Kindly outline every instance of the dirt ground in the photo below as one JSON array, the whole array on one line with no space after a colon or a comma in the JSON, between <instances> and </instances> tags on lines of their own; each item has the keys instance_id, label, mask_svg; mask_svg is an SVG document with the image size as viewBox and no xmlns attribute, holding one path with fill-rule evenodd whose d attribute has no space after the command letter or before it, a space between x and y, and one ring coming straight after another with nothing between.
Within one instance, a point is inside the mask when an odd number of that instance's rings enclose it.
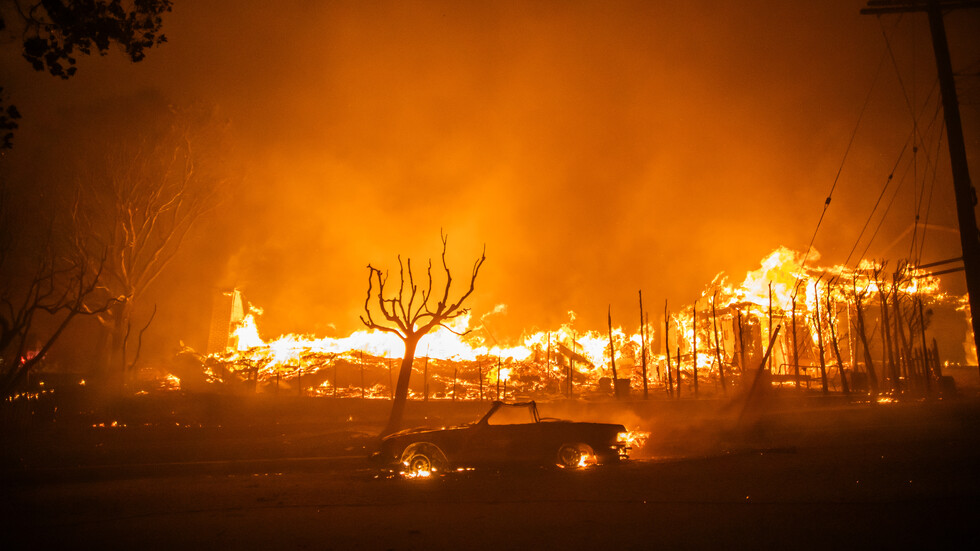
<instances>
[{"instance_id":1,"label":"dirt ground","mask_svg":"<svg viewBox=\"0 0 980 551\"><path fill-rule=\"evenodd\" d=\"M621 421L652 434L629 463L574 472L542 467L468 471L422 480L392 478L371 468L365 460L386 410L384 403L248 401L230 398L187 397L99 407L62 397L59 412L37 407L26 423L22 412L6 412L2 450L3 530L10 549L86 548L124 549L223 548L392 549L667 548L792 548L977 547L980 487L980 401L974 388L963 384L960 396L875 403L838 399L773 397L763 408L746 410L735 401L568 402L540 404L544 415ZM471 403L411 404L410 421L439 425L474 419L488 405Z\"/></svg>"}]
</instances>

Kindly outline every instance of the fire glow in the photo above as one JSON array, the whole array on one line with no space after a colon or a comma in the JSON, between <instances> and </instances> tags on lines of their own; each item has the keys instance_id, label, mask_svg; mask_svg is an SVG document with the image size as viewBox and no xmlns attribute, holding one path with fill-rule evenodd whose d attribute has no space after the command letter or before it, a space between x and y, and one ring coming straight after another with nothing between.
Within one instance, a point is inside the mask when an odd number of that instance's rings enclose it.
<instances>
[{"instance_id":1,"label":"fire glow","mask_svg":"<svg viewBox=\"0 0 980 551\"><path fill-rule=\"evenodd\" d=\"M613 370L609 352L611 340L619 380L627 379L632 390L645 388L642 365L646 359L646 384L651 392L675 385L678 378L695 390L737 384L748 368L757 367L769 342L773 343L769 369L777 382L826 379L837 388L841 388L840 372L858 373L864 360L856 333L857 297L863 297L865 319L876 314L882 302L902 301L906 308L893 313L896 325L900 315L910 342L923 325L921 306L960 305L964 299L942 294L937 277L916 275L912 269L901 268L893 275L868 262L853 270L845 267L803 267L803 254L781 247L764 258L759 269L748 273L737 286L720 273L691 307L665 312L667 323L630 332L619 327L608 332L576 328L574 312L569 312L569 322L554 330L527 332L515 346L491 345L486 332L470 312L458 318L448 328L439 327L421 339L413 367L411 398L470 399L565 396L598 392L612 393ZM249 381L259 390L293 388L306 395L375 398L391 397L393 361L404 353L402 341L390 333L362 330L343 338L321 338L291 334L267 341L260 336L258 324L262 310L253 307L235 329L233 343L225 352L205 357L205 369L212 382ZM907 342L903 349L911 365L913 353ZM810 251L810 262L819 258L815 251Z\"/></svg>"}]
</instances>

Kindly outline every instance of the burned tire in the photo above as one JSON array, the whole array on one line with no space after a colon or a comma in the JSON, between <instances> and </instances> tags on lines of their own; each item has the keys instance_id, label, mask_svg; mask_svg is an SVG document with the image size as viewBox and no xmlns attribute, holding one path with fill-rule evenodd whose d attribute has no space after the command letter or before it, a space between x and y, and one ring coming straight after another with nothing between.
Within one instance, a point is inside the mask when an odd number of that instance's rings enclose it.
<instances>
[{"instance_id":1,"label":"burned tire","mask_svg":"<svg viewBox=\"0 0 980 551\"><path fill-rule=\"evenodd\" d=\"M403 451L400 461L403 467L404 474L414 477L421 476L429 476L433 474L440 474L448 470L449 463L445 455L439 447L432 443L422 442L412 444Z\"/></svg>"},{"instance_id":2,"label":"burned tire","mask_svg":"<svg viewBox=\"0 0 980 551\"><path fill-rule=\"evenodd\" d=\"M593 450L589 445L582 443L566 443L559 447L556 458L556 463L560 468L573 469L583 468L596 463L596 457Z\"/></svg>"}]
</instances>

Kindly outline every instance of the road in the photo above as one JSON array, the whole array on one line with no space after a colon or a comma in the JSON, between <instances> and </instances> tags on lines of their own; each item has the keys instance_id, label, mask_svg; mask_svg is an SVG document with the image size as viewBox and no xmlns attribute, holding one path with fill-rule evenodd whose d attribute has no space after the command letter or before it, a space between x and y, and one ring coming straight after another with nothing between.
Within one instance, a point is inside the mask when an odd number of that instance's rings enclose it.
<instances>
[{"instance_id":1,"label":"road","mask_svg":"<svg viewBox=\"0 0 980 551\"><path fill-rule=\"evenodd\" d=\"M871 548L955 545L959 548L978 548L976 520L980 511L977 436L916 437L913 442L847 440L834 445L731 449L700 456L644 459L613 467L574 472L555 469L475 470L424 480L391 479L369 468L362 459L353 457L284 459L266 461L206 462L61 471L26 482L7 481L2 515L10 548L193 549L495 549L804 548Z\"/></svg>"}]
</instances>

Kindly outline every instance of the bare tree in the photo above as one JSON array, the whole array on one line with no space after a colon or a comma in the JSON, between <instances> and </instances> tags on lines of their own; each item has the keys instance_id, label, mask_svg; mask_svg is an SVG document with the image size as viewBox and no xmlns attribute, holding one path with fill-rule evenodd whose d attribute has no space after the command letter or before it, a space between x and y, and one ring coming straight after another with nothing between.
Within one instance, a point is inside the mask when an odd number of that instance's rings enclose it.
<instances>
[{"instance_id":1,"label":"bare tree","mask_svg":"<svg viewBox=\"0 0 980 551\"><path fill-rule=\"evenodd\" d=\"M33 258L17 263L11 261L12 245L11 232L4 208L5 194L0 193L0 225L4 235L0 244L0 269L4 282L0 292L0 396L7 396L19 385L36 365L43 360L59 338L78 315L98 315L112 306L114 300L103 296L97 298L99 281L105 261L104 255L98 262L89 262L83 258L59 258L49 252L47 257Z\"/></svg>"},{"instance_id":2,"label":"bare tree","mask_svg":"<svg viewBox=\"0 0 980 551\"><path fill-rule=\"evenodd\" d=\"M90 257L93 250L105 250L107 255L100 287L117 301L97 318L106 329L99 354L102 366L114 383L122 383L136 359L129 359L128 343L131 336L134 311L150 285L157 280L174 258L192 227L218 204L223 178L217 174L202 168L196 145L214 139L208 133L215 129L210 113L185 112L172 109L165 123L145 128L135 137L110 144L104 149L102 163L81 173L77 180L71 213L75 248Z\"/></svg>"},{"instance_id":3,"label":"bare tree","mask_svg":"<svg viewBox=\"0 0 980 551\"><path fill-rule=\"evenodd\" d=\"M473 266L468 290L455 302L450 302L452 277L446 261L447 236L441 234L442 246L442 264L446 279L441 298L436 297L437 303L432 307L433 282L432 261L428 262L426 288L420 289L415 280L410 259L403 263L401 256L398 257L399 269L398 291L386 296L387 274L369 264L367 297L364 305L365 315L359 318L367 327L397 335L405 344L405 352L401 362L392 408L388 423L381 435L390 434L400 429L408 394L409 382L416 349L421 338L438 326L453 330L444 324L466 313L468 309L462 307L463 302L473 293L477 276L485 258L485 248ZM375 321L372 311L372 300L376 301L375 306L384 318L380 323Z\"/></svg>"}]
</instances>

